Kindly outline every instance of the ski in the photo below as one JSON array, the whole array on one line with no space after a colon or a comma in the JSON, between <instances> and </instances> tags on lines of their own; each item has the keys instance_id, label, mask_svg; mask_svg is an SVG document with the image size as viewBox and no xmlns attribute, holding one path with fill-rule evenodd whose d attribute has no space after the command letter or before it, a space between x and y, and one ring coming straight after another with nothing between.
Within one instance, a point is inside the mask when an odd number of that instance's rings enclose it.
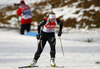
<instances>
[{"instance_id":1,"label":"ski","mask_svg":"<svg viewBox=\"0 0 100 69\"><path fill-rule=\"evenodd\" d=\"M64 66L54 66L52 67L54 68L64 68ZM53 66L48 66L46 67L51 67Z\"/></svg>"},{"instance_id":2,"label":"ski","mask_svg":"<svg viewBox=\"0 0 100 69\"><path fill-rule=\"evenodd\" d=\"M17 68L20 68L18 69L25 68L29 68L38 67L40 66L21 66ZM57 68L64 68L64 66L52 66L54 67L50 66L46 66L48 67Z\"/></svg>"},{"instance_id":3,"label":"ski","mask_svg":"<svg viewBox=\"0 0 100 69\"><path fill-rule=\"evenodd\" d=\"M17 68L29 68L38 67L40 66L21 66L19 67Z\"/></svg>"}]
</instances>

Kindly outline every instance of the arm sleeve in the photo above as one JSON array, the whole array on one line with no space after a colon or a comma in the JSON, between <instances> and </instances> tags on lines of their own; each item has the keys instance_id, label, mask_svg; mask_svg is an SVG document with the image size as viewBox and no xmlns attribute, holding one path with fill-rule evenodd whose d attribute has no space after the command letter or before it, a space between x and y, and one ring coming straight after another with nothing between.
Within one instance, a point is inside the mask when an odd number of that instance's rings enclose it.
<instances>
[{"instance_id":1,"label":"arm sleeve","mask_svg":"<svg viewBox=\"0 0 100 69\"><path fill-rule=\"evenodd\" d=\"M22 12L20 7L17 11L17 15L20 16Z\"/></svg>"},{"instance_id":2,"label":"arm sleeve","mask_svg":"<svg viewBox=\"0 0 100 69\"><path fill-rule=\"evenodd\" d=\"M63 21L62 23L58 18L57 21L57 22L59 25L60 26L59 31L62 32L63 25Z\"/></svg>"},{"instance_id":3,"label":"arm sleeve","mask_svg":"<svg viewBox=\"0 0 100 69\"><path fill-rule=\"evenodd\" d=\"M41 27L45 25L47 21L45 19L41 21L38 25L38 33L42 32L41 31Z\"/></svg>"}]
</instances>

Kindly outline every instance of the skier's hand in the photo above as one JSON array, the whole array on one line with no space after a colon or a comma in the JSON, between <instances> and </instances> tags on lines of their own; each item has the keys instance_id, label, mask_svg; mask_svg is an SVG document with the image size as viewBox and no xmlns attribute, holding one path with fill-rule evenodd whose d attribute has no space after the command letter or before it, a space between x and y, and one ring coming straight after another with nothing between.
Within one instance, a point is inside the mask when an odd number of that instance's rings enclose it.
<instances>
[{"instance_id":1,"label":"skier's hand","mask_svg":"<svg viewBox=\"0 0 100 69\"><path fill-rule=\"evenodd\" d=\"M40 34L38 34L37 37L38 41L40 38Z\"/></svg>"},{"instance_id":2,"label":"skier's hand","mask_svg":"<svg viewBox=\"0 0 100 69\"><path fill-rule=\"evenodd\" d=\"M63 33L59 31L58 34L58 36L61 36L62 34Z\"/></svg>"}]
</instances>

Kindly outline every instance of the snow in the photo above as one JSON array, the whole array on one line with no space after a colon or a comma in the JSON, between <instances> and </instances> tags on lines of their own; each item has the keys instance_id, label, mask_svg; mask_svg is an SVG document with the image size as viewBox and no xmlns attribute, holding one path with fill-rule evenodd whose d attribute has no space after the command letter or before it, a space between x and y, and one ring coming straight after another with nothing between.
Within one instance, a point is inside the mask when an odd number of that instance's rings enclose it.
<instances>
[{"instance_id":1,"label":"snow","mask_svg":"<svg viewBox=\"0 0 100 69\"><path fill-rule=\"evenodd\" d=\"M62 7L53 9L53 10L57 15L57 17L63 16L62 19L63 20L65 20L69 18L77 18L78 23L82 18L85 19L86 18L87 19L91 19L87 17L83 17L84 10L85 11L93 10L94 9L96 11L100 10L100 7L96 7L93 5L90 6L90 8L84 9L80 8L76 8L76 7L79 2L75 3L73 3L71 7L67 6ZM81 11L77 14L75 14L76 11ZM49 8L49 7L48 6L48 8ZM60 14L59 15L59 13L60 13Z\"/></svg>"},{"instance_id":2,"label":"snow","mask_svg":"<svg viewBox=\"0 0 100 69\"><path fill-rule=\"evenodd\" d=\"M56 48L57 52L56 57L56 65L60 66L64 66L64 68L63 69L99 69L100 67L100 65L99 64L95 64L96 61L100 61L100 30L85 30L81 29L81 30L72 29L67 32L68 33L63 33L62 38L62 43L64 50L65 55L63 57L60 44L59 36L58 38L57 34L56 32L56 37L57 41ZM22 35L19 34L19 30L15 30L7 29L2 28L1 30L0 28L0 69L18 69L18 66L28 65L32 61L35 51L36 53L37 47L37 41L35 37L26 36ZM50 57L49 53L50 51L49 44L47 43L42 54L41 55L40 59L38 60L37 65L40 66L34 69L61 69L63 68L52 68L46 67L50 65ZM90 39L90 37L93 41L89 43L84 40ZM33 69L34 68L31 68L29 69Z\"/></svg>"},{"instance_id":3,"label":"snow","mask_svg":"<svg viewBox=\"0 0 100 69\"><path fill-rule=\"evenodd\" d=\"M14 24L18 22L18 19L14 17L12 18L10 18L12 19L8 21L9 23Z\"/></svg>"},{"instance_id":4,"label":"snow","mask_svg":"<svg viewBox=\"0 0 100 69\"><path fill-rule=\"evenodd\" d=\"M5 5L9 4L20 3L21 0L0 0L0 4L5 4ZM26 4L37 2L40 2L42 0L24 0Z\"/></svg>"}]
</instances>

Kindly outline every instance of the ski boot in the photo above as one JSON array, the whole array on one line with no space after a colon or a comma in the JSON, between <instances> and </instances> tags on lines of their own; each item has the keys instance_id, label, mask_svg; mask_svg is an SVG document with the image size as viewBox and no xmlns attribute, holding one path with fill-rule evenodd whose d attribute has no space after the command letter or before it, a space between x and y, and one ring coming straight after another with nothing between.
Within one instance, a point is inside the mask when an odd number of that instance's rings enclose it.
<instances>
[{"instance_id":1,"label":"ski boot","mask_svg":"<svg viewBox=\"0 0 100 69\"><path fill-rule=\"evenodd\" d=\"M51 58L50 61L51 67L55 67L56 66L55 62L55 58Z\"/></svg>"},{"instance_id":2,"label":"ski boot","mask_svg":"<svg viewBox=\"0 0 100 69\"><path fill-rule=\"evenodd\" d=\"M32 63L29 64L30 67L32 67L36 66L37 61L34 59L33 59Z\"/></svg>"}]
</instances>

